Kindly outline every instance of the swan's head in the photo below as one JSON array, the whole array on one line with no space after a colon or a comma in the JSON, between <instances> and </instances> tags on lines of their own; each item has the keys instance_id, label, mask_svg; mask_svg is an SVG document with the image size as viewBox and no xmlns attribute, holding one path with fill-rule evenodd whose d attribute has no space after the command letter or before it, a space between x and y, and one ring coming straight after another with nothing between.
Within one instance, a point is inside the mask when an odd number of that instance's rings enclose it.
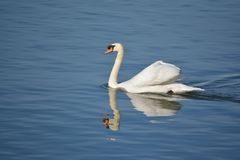
<instances>
[{"instance_id":1,"label":"swan's head","mask_svg":"<svg viewBox=\"0 0 240 160\"><path fill-rule=\"evenodd\" d=\"M115 51L117 51L117 52L121 50L123 50L123 45L120 43L114 43L108 46L106 52L105 50L105 54L109 54Z\"/></svg>"}]
</instances>

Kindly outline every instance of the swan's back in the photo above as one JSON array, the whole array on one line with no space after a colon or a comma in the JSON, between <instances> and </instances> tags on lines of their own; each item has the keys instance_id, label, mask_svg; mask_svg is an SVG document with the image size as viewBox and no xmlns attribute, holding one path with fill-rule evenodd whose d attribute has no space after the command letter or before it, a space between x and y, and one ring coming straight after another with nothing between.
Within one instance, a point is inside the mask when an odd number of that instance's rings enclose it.
<instances>
[{"instance_id":1,"label":"swan's back","mask_svg":"<svg viewBox=\"0 0 240 160\"><path fill-rule=\"evenodd\" d=\"M138 87L152 86L159 85L163 85L172 83L179 79L180 75L180 69L174 65L172 64L166 63L162 61L156 61L156 62L152 64L143 70L135 76L126 82L120 83L125 86L128 85Z\"/></svg>"}]
</instances>

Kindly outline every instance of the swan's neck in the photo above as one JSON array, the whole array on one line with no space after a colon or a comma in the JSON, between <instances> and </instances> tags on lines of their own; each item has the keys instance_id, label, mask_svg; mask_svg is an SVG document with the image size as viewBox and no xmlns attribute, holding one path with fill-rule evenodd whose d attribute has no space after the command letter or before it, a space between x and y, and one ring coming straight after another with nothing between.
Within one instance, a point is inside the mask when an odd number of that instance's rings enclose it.
<instances>
[{"instance_id":1,"label":"swan's neck","mask_svg":"<svg viewBox=\"0 0 240 160\"><path fill-rule=\"evenodd\" d=\"M112 88L118 88L118 84L117 79L118 81L118 75L119 71L123 58L124 53L124 49L123 47L119 47L116 59L115 60L114 66L113 67L109 78L108 85Z\"/></svg>"}]
</instances>

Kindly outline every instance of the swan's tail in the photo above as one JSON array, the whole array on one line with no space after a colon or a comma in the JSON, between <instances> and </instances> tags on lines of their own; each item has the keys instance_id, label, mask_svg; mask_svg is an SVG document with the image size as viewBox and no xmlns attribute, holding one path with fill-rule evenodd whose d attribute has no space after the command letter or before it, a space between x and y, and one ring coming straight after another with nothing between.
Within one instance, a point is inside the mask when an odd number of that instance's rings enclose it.
<instances>
[{"instance_id":1,"label":"swan's tail","mask_svg":"<svg viewBox=\"0 0 240 160\"><path fill-rule=\"evenodd\" d=\"M204 89L196 87L188 86L183 84L177 83L178 84L173 84L169 85L170 89L171 91L172 89L172 92L177 94L181 93L194 92L200 91L204 91Z\"/></svg>"}]
</instances>

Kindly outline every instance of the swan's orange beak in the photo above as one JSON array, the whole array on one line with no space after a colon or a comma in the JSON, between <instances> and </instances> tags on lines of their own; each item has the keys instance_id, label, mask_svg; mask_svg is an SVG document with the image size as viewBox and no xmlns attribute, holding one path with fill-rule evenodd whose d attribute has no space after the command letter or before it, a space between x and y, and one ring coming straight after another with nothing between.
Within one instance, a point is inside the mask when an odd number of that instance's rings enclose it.
<instances>
[{"instance_id":1,"label":"swan's orange beak","mask_svg":"<svg viewBox=\"0 0 240 160\"><path fill-rule=\"evenodd\" d=\"M108 49L103 53L107 54L111 54L109 53L113 52L113 48L110 48Z\"/></svg>"}]
</instances>

